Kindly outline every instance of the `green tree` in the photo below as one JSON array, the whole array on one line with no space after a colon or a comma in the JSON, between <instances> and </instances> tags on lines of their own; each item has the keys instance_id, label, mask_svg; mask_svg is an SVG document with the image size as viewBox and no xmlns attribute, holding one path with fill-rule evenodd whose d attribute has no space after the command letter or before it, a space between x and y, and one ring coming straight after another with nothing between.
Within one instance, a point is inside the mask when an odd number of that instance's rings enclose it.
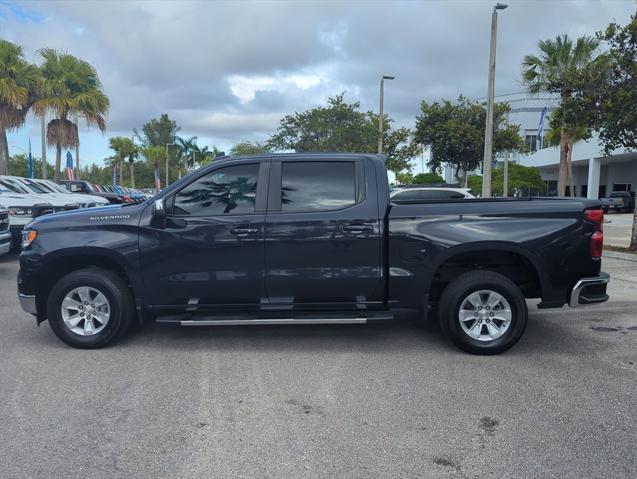
<instances>
[{"instance_id":1,"label":"green tree","mask_svg":"<svg viewBox=\"0 0 637 479\"><path fill-rule=\"evenodd\" d=\"M365 112L360 111L360 102L348 103L344 100L344 93L328 99L327 106L313 108L300 113L285 116L281 121L277 131L266 144L270 150L292 150L298 152L351 152L372 153L377 151L378 137L378 116L371 111ZM399 172L407 168L409 159L416 155L417 150L411 141L411 132L405 128L395 130L391 128L392 120L385 114L384 121L385 128L383 142L386 147L387 164L389 169L395 172Z\"/></svg>"},{"instance_id":2,"label":"green tree","mask_svg":"<svg viewBox=\"0 0 637 479\"><path fill-rule=\"evenodd\" d=\"M200 166L203 166L213 161L216 157L221 155L222 153L216 146L212 146L211 148L207 146L201 147L196 146L195 156L197 161Z\"/></svg>"},{"instance_id":3,"label":"green tree","mask_svg":"<svg viewBox=\"0 0 637 479\"><path fill-rule=\"evenodd\" d=\"M170 119L167 114L163 113L159 119L152 119L142 126L143 135L140 138L144 146L160 146L165 148L167 144L176 143L177 135L181 128L177 125L176 121Z\"/></svg>"},{"instance_id":4,"label":"green tree","mask_svg":"<svg viewBox=\"0 0 637 479\"><path fill-rule=\"evenodd\" d=\"M194 167L196 153L198 149L197 144L197 136L193 136L189 138L176 137L177 151L176 159L177 159L179 170L179 177L182 173L182 169L188 169L190 161Z\"/></svg>"},{"instance_id":5,"label":"green tree","mask_svg":"<svg viewBox=\"0 0 637 479\"><path fill-rule=\"evenodd\" d=\"M29 173L28 158L26 154L22 153L9 158L8 168L13 176L29 177ZM40 158L33 157L33 170L36 176L42 171L42 162ZM47 169L50 177L53 176L53 165L47 164Z\"/></svg>"},{"instance_id":6,"label":"green tree","mask_svg":"<svg viewBox=\"0 0 637 479\"><path fill-rule=\"evenodd\" d=\"M525 55L522 65L522 78L530 93L535 94L545 92L560 94L560 109L559 116L554 113L553 118L561 128L560 143L560 161L558 181L558 195L564 197L568 174L568 157L569 147L573 142L570 135L576 129L584 125L586 112L579 108L577 103L572 100L577 91L583 77L589 76L588 72L599 71L604 61L604 56L595 55L600 42L593 37L585 36L578 38L574 41L566 35L559 35L553 40L543 40L538 42L539 55Z\"/></svg>"},{"instance_id":7,"label":"green tree","mask_svg":"<svg viewBox=\"0 0 637 479\"><path fill-rule=\"evenodd\" d=\"M105 116L109 107L109 100L102 90L102 86L96 71L89 63L74 56L51 49L46 48L38 51L44 60L41 67L42 79L39 83L38 97L32 106L37 115L42 116L48 112L55 117L47 124L47 143L56 148L56 158L54 179L59 182L61 164L62 148L74 148L79 145L77 125L68 118L72 115L77 115L85 118L88 125L96 125L101 131L105 130Z\"/></svg>"},{"instance_id":8,"label":"green tree","mask_svg":"<svg viewBox=\"0 0 637 479\"><path fill-rule=\"evenodd\" d=\"M546 184L542 179L541 174L539 169L535 167L527 167L514 163L509 163L509 174L508 183L510 192L514 197L539 195L543 194L546 188ZM501 166L492 170L492 190L495 195L503 195L504 175L504 168ZM482 177L474 175L469 177L468 182L468 187L476 193L481 194L482 188Z\"/></svg>"},{"instance_id":9,"label":"green tree","mask_svg":"<svg viewBox=\"0 0 637 479\"><path fill-rule=\"evenodd\" d=\"M550 128L546 135L546 140L551 144L560 144L563 132L565 132L568 138L567 149L567 176L566 180L570 196L576 197L572 165L572 154L575 143L580 140L585 140L590 138L590 132L588 127L583 125L578 126L571 124L561 124L561 107L558 107L551 116Z\"/></svg>"},{"instance_id":10,"label":"green tree","mask_svg":"<svg viewBox=\"0 0 637 479\"><path fill-rule=\"evenodd\" d=\"M37 67L24 60L22 47L5 40L0 39L0 175L8 175L9 152L6 131L21 127L23 125L26 115L34 99L36 84L39 78L39 71Z\"/></svg>"},{"instance_id":11,"label":"green tree","mask_svg":"<svg viewBox=\"0 0 637 479\"><path fill-rule=\"evenodd\" d=\"M267 144L258 142L245 141L234 145L230 151L230 156L246 156L257 155L265 153L269 153L272 151Z\"/></svg>"},{"instance_id":12,"label":"green tree","mask_svg":"<svg viewBox=\"0 0 637 479\"><path fill-rule=\"evenodd\" d=\"M131 138L119 136L109 138L109 148L115 152L114 159L119 169L120 177L120 185L123 185L123 167L126 160L130 161L131 177L131 184L134 188L134 161L138 154L138 148Z\"/></svg>"},{"instance_id":13,"label":"green tree","mask_svg":"<svg viewBox=\"0 0 637 479\"><path fill-rule=\"evenodd\" d=\"M610 154L614 150L621 147L637 151L637 14L634 14L627 25L621 26L614 22L609 25L605 31L598 33L598 38L608 46L608 75L605 82L598 82L594 84L595 88L587 91L588 100L583 107L595 111L593 119L595 128L599 133L600 140L606 154Z\"/></svg>"},{"instance_id":14,"label":"green tree","mask_svg":"<svg viewBox=\"0 0 637 479\"><path fill-rule=\"evenodd\" d=\"M421 114L416 118L415 141L419 144L431 147L432 158L428 164L438 170L444 163L456 169L456 177L463 180L466 186L469 172L476 169L481 163L484 149L484 132L486 120L486 110L485 105L461 96L454 102L447 100L430 103L423 101L421 105ZM524 149L524 140L519 134L519 125L507 123L507 114L511 108L506 103L497 103L494 107L494 128L493 147L494 153L505 151L520 151ZM461 170L464 178L458 177Z\"/></svg>"},{"instance_id":15,"label":"green tree","mask_svg":"<svg viewBox=\"0 0 637 479\"><path fill-rule=\"evenodd\" d=\"M630 150L637 150L637 14L634 14L628 24L623 26L613 22L603 31L597 34L599 40L603 41L608 48L607 74L603 81L589 82L593 85L579 97L583 109L593 113L593 126L599 133L599 139L605 153L609 154L616 149L623 148ZM634 215L631 239L629 249L637 252L637 207Z\"/></svg>"},{"instance_id":16,"label":"green tree","mask_svg":"<svg viewBox=\"0 0 637 479\"><path fill-rule=\"evenodd\" d=\"M410 161L419 154L420 148L413 140L411 130L407 128L403 127L395 129L391 129L392 119L385 115L383 123L384 128L383 141L383 152L387 158L386 165L387 169L397 174L403 171L411 169ZM374 125L378 125L378 116L372 117Z\"/></svg>"},{"instance_id":17,"label":"green tree","mask_svg":"<svg viewBox=\"0 0 637 479\"><path fill-rule=\"evenodd\" d=\"M444 184L445 182L443 178L439 175L435 173L419 173L413 177L412 184Z\"/></svg>"},{"instance_id":18,"label":"green tree","mask_svg":"<svg viewBox=\"0 0 637 479\"><path fill-rule=\"evenodd\" d=\"M406 185L407 184L412 184L414 176L413 175L411 171L407 170L408 171L403 171L396 174L396 180L398 184Z\"/></svg>"},{"instance_id":19,"label":"green tree","mask_svg":"<svg viewBox=\"0 0 637 479\"><path fill-rule=\"evenodd\" d=\"M152 181L151 185L146 187L154 187L154 169L159 167L160 173L160 177L162 185L165 185L166 173L166 151L165 147L159 146L146 146L140 151L145 160L145 164L150 167L153 172ZM177 178L177 167L169 161L169 178Z\"/></svg>"}]
</instances>

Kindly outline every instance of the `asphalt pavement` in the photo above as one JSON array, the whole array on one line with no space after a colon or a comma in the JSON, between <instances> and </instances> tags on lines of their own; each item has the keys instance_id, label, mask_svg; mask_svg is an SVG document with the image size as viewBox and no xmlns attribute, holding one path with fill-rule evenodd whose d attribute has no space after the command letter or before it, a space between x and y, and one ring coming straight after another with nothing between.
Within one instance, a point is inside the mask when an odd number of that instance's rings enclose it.
<instances>
[{"instance_id":1,"label":"asphalt pavement","mask_svg":"<svg viewBox=\"0 0 637 479\"><path fill-rule=\"evenodd\" d=\"M287 478L448 477L471 478L633 478L637 477L637 270L636 262L606 258L603 269L612 274L611 301L597 307L539 311L530 303L530 322L520 344L496 357L470 356L455 349L434 326L409 323L337 326L297 326L186 328L151 324L140 328L110 348L92 351L73 350L56 339L46 322L38 329L33 318L21 311L15 293L16 257L0 259L0 478L213 478L258 477Z\"/></svg>"},{"instance_id":2,"label":"asphalt pavement","mask_svg":"<svg viewBox=\"0 0 637 479\"><path fill-rule=\"evenodd\" d=\"M609 245L621 247L628 247L630 243L630 239L632 230L633 218L634 218L632 213L620 213L610 212L605 215L604 232L604 242Z\"/></svg>"}]
</instances>

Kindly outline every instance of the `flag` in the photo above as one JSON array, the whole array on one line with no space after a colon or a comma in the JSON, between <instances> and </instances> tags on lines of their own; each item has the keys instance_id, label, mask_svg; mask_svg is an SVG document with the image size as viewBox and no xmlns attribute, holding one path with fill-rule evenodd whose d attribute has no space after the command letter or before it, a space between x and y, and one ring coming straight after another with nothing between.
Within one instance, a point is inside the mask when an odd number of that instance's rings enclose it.
<instances>
[{"instance_id":1,"label":"flag","mask_svg":"<svg viewBox=\"0 0 637 479\"><path fill-rule=\"evenodd\" d=\"M539 150L539 145L541 141L541 136L544 128L544 124L547 111L547 107L544 107L541 112L540 121L538 128L537 138L538 148Z\"/></svg>"},{"instance_id":2,"label":"flag","mask_svg":"<svg viewBox=\"0 0 637 479\"><path fill-rule=\"evenodd\" d=\"M70 180L74 180L74 174L73 165L74 167L73 158L71 152L67 150L66 159L66 169L67 179Z\"/></svg>"},{"instance_id":3,"label":"flag","mask_svg":"<svg viewBox=\"0 0 637 479\"><path fill-rule=\"evenodd\" d=\"M155 162L155 186L156 192L159 192L161 188L160 170L157 162Z\"/></svg>"},{"instance_id":4,"label":"flag","mask_svg":"<svg viewBox=\"0 0 637 479\"><path fill-rule=\"evenodd\" d=\"M30 178L34 178L34 174L33 161L31 150L31 142L29 137L29 141L28 143L29 147L28 154L29 177Z\"/></svg>"}]
</instances>

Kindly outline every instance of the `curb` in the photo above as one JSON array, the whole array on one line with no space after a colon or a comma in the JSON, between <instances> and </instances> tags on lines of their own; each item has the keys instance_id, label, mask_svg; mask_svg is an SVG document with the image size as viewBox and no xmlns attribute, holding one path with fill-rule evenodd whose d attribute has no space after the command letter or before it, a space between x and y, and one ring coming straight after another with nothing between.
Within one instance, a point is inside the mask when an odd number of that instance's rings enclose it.
<instances>
[{"instance_id":1,"label":"curb","mask_svg":"<svg viewBox=\"0 0 637 479\"><path fill-rule=\"evenodd\" d=\"M605 257L619 260L623 260L637 263L637 255L629 253L625 253L614 251L608 250L604 250L602 256L603 259Z\"/></svg>"}]
</instances>

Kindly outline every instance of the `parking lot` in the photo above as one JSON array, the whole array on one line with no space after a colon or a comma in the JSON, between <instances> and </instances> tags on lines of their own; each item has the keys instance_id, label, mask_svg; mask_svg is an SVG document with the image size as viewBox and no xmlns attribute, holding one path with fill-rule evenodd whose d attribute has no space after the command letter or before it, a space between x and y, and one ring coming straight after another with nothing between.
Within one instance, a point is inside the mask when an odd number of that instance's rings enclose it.
<instances>
[{"instance_id":1,"label":"parking lot","mask_svg":"<svg viewBox=\"0 0 637 479\"><path fill-rule=\"evenodd\" d=\"M605 243L609 245L621 247L628 247L630 243L630 237L632 229L633 217L633 213L618 213L610 212L605 215L605 223L604 227L605 233Z\"/></svg>"},{"instance_id":2,"label":"parking lot","mask_svg":"<svg viewBox=\"0 0 637 479\"><path fill-rule=\"evenodd\" d=\"M592 308L539 311L530 303L531 315L526 334L515 348L500 356L480 357L463 354L450 345L434 326L408 323L341 326L285 326L182 329L149 324L107 349L91 351L74 350L57 341L46 322L38 329L33 318L21 311L15 296L16 256L0 259L0 476L4 478L327 477L613 477L637 477L636 415L637 367L637 262L605 258L604 269L612 275L609 303Z\"/></svg>"}]
</instances>

